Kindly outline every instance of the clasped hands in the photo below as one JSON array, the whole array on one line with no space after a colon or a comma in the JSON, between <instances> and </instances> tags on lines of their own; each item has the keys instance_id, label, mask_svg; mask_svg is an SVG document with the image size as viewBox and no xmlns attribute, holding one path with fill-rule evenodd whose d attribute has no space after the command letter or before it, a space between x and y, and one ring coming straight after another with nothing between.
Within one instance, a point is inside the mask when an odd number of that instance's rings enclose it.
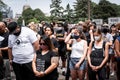
<instances>
[{"instance_id":1,"label":"clasped hands","mask_svg":"<svg viewBox=\"0 0 120 80\"><path fill-rule=\"evenodd\" d=\"M46 76L45 75L43 71L38 72L37 70L35 73L35 76L40 77Z\"/></svg>"},{"instance_id":2,"label":"clasped hands","mask_svg":"<svg viewBox=\"0 0 120 80\"><path fill-rule=\"evenodd\" d=\"M101 69L101 66L94 66L92 65L90 66L93 71L99 71L97 70Z\"/></svg>"}]
</instances>

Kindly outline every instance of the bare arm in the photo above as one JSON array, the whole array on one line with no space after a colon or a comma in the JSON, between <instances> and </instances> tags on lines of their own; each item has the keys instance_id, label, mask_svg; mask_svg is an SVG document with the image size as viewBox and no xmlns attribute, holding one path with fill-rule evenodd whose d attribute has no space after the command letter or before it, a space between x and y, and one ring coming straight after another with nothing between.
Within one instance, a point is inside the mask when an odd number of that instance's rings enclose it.
<instances>
[{"instance_id":1,"label":"bare arm","mask_svg":"<svg viewBox=\"0 0 120 80\"><path fill-rule=\"evenodd\" d=\"M12 53L12 48L8 48L8 55L10 62L13 58Z\"/></svg>"},{"instance_id":2,"label":"bare arm","mask_svg":"<svg viewBox=\"0 0 120 80\"><path fill-rule=\"evenodd\" d=\"M35 51L39 50L39 41L38 40L33 43L33 48L34 46Z\"/></svg>"},{"instance_id":3,"label":"bare arm","mask_svg":"<svg viewBox=\"0 0 120 80\"><path fill-rule=\"evenodd\" d=\"M116 38L114 45L115 51L118 57L120 57L120 44L118 40Z\"/></svg>"},{"instance_id":4,"label":"bare arm","mask_svg":"<svg viewBox=\"0 0 120 80\"><path fill-rule=\"evenodd\" d=\"M72 50L70 46L70 44L66 44L67 46L67 50L70 51Z\"/></svg>"},{"instance_id":5,"label":"bare arm","mask_svg":"<svg viewBox=\"0 0 120 80\"><path fill-rule=\"evenodd\" d=\"M65 40L65 43L71 44L72 42L70 38L71 38L71 33L69 33Z\"/></svg>"},{"instance_id":6,"label":"bare arm","mask_svg":"<svg viewBox=\"0 0 120 80\"><path fill-rule=\"evenodd\" d=\"M8 47L3 47L5 48L0 48L2 50L8 50Z\"/></svg>"},{"instance_id":7,"label":"bare arm","mask_svg":"<svg viewBox=\"0 0 120 80\"><path fill-rule=\"evenodd\" d=\"M34 57L32 63L32 67L33 71L37 77L38 75L39 77L39 73L36 68L36 54L35 52Z\"/></svg>"},{"instance_id":8,"label":"bare arm","mask_svg":"<svg viewBox=\"0 0 120 80\"><path fill-rule=\"evenodd\" d=\"M91 55L92 45L93 42L91 41L89 45L89 48L87 54L88 64L89 62L90 68L92 66L91 62L90 53Z\"/></svg>"},{"instance_id":9,"label":"bare arm","mask_svg":"<svg viewBox=\"0 0 120 80\"><path fill-rule=\"evenodd\" d=\"M51 65L44 71L46 73L44 74L49 74L50 73L56 68L57 68L59 62L59 58L56 56L57 57L52 57L51 61Z\"/></svg>"}]
</instances>

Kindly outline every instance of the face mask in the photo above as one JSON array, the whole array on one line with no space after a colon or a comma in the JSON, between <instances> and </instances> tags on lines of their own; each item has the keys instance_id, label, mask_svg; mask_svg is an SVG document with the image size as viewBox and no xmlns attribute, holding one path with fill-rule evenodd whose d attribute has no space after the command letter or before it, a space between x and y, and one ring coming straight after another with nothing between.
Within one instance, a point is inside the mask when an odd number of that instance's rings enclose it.
<instances>
[{"instance_id":1,"label":"face mask","mask_svg":"<svg viewBox=\"0 0 120 80\"><path fill-rule=\"evenodd\" d=\"M77 39L81 36L77 35L74 35L73 38L75 39Z\"/></svg>"},{"instance_id":2,"label":"face mask","mask_svg":"<svg viewBox=\"0 0 120 80\"><path fill-rule=\"evenodd\" d=\"M40 48L43 50L47 50L48 48L48 46L44 45L40 45Z\"/></svg>"},{"instance_id":3,"label":"face mask","mask_svg":"<svg viewBox=\"0 0 120 80\"><path fill-rule=\"evenodd\" d=\"M16 36L19 36L21 32L21 28L20 27L20 31L12 33Z\"/></svg>"},{"instance_id":4,"label":"face mask","mask_svg":"<svg viewBox=\"0 0 120 80\"><path fill-rule=\"evenodd\" d=\"M108 29L107 28L103 28L102 32L103 30L103 33L107 33L108 31Z\"/></svg>"},{"instance_id":5,"label":"face mask","mask_svg":"<svg viewBox=\"0 0 120 80\"><path fill-rule=\"evenodd\" d=\"M94 36L95 41L96 41L100 40L100 36Z\"/></svg>"},{"instance_id":6,"label":"face mask","mask_svg":"<svg viewBox=\"0 0 120 80\"><path fill-rule=\"evenodd\" d=\"M20 30L19 32L15 32L14 34L15 36L19 36L21 32Z\"/></svg>"}]
</instances>

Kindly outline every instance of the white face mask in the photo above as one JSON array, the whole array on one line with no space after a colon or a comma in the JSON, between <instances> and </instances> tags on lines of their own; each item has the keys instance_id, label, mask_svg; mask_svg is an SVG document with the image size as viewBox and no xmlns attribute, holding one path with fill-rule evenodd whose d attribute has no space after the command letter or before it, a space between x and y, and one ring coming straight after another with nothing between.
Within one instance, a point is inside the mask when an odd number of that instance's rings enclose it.
<instances>
[{"instance_id":1,"label":"white face mask","mask_svg":"<svg viewBox=\"0 0 120 80\"><path fill-rule=\"evenodd\" d=\"M96 41L100 40L101 36L94 36L95 41Z\"/></svg>"}]
</instances>

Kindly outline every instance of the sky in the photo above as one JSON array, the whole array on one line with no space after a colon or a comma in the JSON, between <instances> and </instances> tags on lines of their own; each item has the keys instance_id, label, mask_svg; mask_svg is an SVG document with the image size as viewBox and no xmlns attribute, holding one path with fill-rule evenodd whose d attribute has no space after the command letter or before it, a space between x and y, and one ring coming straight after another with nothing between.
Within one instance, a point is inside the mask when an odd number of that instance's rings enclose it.
<instances>
[{"instance_id":1,"label":"sky","mask_svg":"<svg viewBox=\"0 0 120 80\"><path fill-rule=\"evenodd\" d=\"M11 7L11 8L13 11L13 15L15 18L15 14L21 14L23 10L23 6L27 4L28 5L30 5L32 9L40 8L38 9L40 9L45 13L49 14L50 12L50 8L51 0L1 0L10 7ZM65 8L68 3L70 4L70 5L72 9L74 2L77 0L62 0L61 6L63 6ZM120 5L120 1L118 0L108 0L112 3L115 3L119 5ZM93 2L97 3L100 1L98 0L92 0Z\"/></svg>"}]
</instances>

